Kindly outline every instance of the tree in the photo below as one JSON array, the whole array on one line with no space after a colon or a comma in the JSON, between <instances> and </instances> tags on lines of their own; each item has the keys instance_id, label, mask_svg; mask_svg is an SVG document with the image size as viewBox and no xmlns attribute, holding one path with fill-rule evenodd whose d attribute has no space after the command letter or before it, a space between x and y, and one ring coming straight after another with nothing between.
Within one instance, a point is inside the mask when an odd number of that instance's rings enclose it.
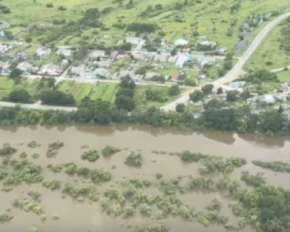
<instances>
[{"instance_id":1,"label":"tree","mask_svg":"<svg viewBox=\"0 0 290 232\"><path fill-rule=\"evenodd\" d=\"M198 90L195 90L194 92L189 95L190 96L190 100L194 102L197 102L203 99L204 95L202 91Z\"/></svg>"},{"instance_id":2,"label":"tree","mask_svg":"<svg viewBox=\"0 0 290 232\"><path fill-rule=\"evenodd\" d=\"M49 77L45 79L46 83L47 83L47 87L50 88L54 89L55 88L55 84L56 82L55 78L51 77Z\"/></svg>"},{"instance_id":3,"label":"tree","mask_svg":"<svg viewBox=\"0 0 290 232\"><path fill-rule=\"evenodd\" d=\"M222 86L221 88L220 86L217 90L217 94L222 94L223 92Z\"/></svg>"},{"instance_id":4,"label":"tree","mask_svg":"<svg viewBox=\"0 0 290 232\"><path fill-rule=\"evenodd\" d=\"M119 85L120 85L121 88L128 88L135 89L136 85L135 82L128 77L126 77L122 79Z\"/></svg>"},{"instance_id":5,"label":"tree","mask_svg":"<svg viewBox=\"0 0 290 232\"><path fill-rule=\"evenodd\" d=\"M206 95L210 94L212 91L214 86L212 84L208 84L202 87L202 92Z\"/></svg>"},{"instance_id":6,"label":"tree","mask_svg":"<svg viewBox=\"0 0 290 232\"><path fill-rule=\"evenodd\" d=\"M180 103L176 105L176 111L180 113L184 112L185 110L185 104L181 103Z\"/></svg>"},{"instance_id":7,"label":"tree","mask_svg":"<svg viewBox=\"0 0 290 232\"><path fill-rule=\"evenodd\" d=\"M133 99L133 98L123 95L120 95L116 97L115 104L116 105L118 109L123 109L128 111L132 111L135 107L135 103Z\"/></svg>"},{"instance_id":8,"label":"tree","mask_svg":"<svg viewBox=\"0 0 290 232\"><path fill-rule=\"evenodd\" d=\"M11 92L10 91L9 98L8 96L9 101L17 103L31 103L32 101L31 102L31 97L29 93L26 90L22 89L16 89Z\"/></svg>"},{"instance_id":9,"label":"tree","mask_svg":"<svg viewBox=\"0 0 290 232\"><path fill-rule=\"evenodd\" d=\"M239 98L239 92L234 90L230 91L227 91L226 96L227 101L229 101L233 102L238 100Z\"/></svg>"},{"instance_id":10,"label":"tree","mask_svg":"<svg viewBox=\"0 0 290 232\"><path fill-rule=\"evenodd\" d=\"M180 89L178 85L174 85L170 87L168 92L170 96L175 96L179 94L180 94Z\"/></svg>"},{"instance_id":11,"label":"tree","mask_svg":"<svg viewBox=\"0 0 290 232\"><path fill-rule=\"evenodd\" d=\"M241 99L246 100L251 97L251 93L247 90L244 90L241 94L240 92L240 97Z\"/></svg>"},{"instance_id":12,"label":"tree","mask_svg":"<svg viewBox=\"0 0 290 232\"><path fill-rule=\"evenodd\" d=\"M132 98L134 95L134 90L130 88L120 88L116 94L116 97L121 96L119 95L127 96Z\"/></svg>"},{"instance_id":13,"label":"tree","mask_svg":"<svg viewBox=\"0 0 290 232\"><path fill-rule=\"evenodd\" d=\"M68 106L73 105L75 104L75 100L73 96L71 94L67 94L60 91L54 90L47 90L42 92L40 98L43 104L51 105Z\"/></svg>"},{"instance_id":14,"label":"tree","mask_svg":"<svg viewBox=\"0 0 290 232\"><path fill-rule=\"evenodd\" d=\"M211 99L211 100L207 102L204 106L204 109L213 108L221 108L225 106L225 102L224 101L220 101L216 99Z\"/></svg>"},{"instance_id":15,"label":"tree","mask_svg":"<svg viewBox=\"0 0 290 232\"><path fill-rule=\"evenodd\" d=\"M226 70L230 70L231 69L233 65L231 60L227 60L225 61L224 61L223 65L223 69Z\"/></svg>"},{"instance_id":16,"label":"tree","mask_svg":"<svg viewBox=\"0 0 290 232\"><path fill-rule=\"evenodd\" d=\"M22 71L22 70L16 68L14 69L13 69L9 75L10 78L16 79L20 77L23 72Z\"/></svg>"}]
</instances>

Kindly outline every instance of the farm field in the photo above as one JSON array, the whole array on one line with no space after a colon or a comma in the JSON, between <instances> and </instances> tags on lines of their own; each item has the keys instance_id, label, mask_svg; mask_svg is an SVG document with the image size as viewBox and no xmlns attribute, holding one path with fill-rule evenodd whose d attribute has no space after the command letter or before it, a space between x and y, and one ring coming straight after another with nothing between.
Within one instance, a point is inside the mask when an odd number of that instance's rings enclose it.
<instances>
[{"instance_id":1,"label":"farm field","mask_svg":"<svg viewBox=\"0 0 290 232\"><path fill-rule=\"evenodd\" d=\"M16 84L13 79L12 79L8 77L0 77L0 99L6 96L13 90L18 87L26 90L33 96L35 96L38 92L38 86L39 82L40 81L23 78L22 78L19 83Z\"/></svg>"},{"instance_id":2,"label":"farm field","mask_svg":"<svg viewBox=\"0 0 290 232\"><path fill-rule=\"evenodd\" d=\"M84 11L90 8L97 8L101 11L105 9L104 13L101 15L100 20L107 29L104 33L100 28L95 28L96 34L102 35L107 34L112 36L105 43L112 44L118 40L124 38L126 32L126 25L136 22L149 23L157 23L159 28L155 34L157 36L161 32L165 33L165 37L169 40L174 40L180 38L191 40L194 33L207 36L211 40L216 41L221 45L226 46L232 50L238 40L239 28L244 21L256 14L262 14L271 12L274 10L284 10L290 6L290 2L287 0L274 1L270 0L245 0L239 3L229 0L222 0L214 1L210 0L200 1L187 0L183 2L175 0L164 0L161 4L157 4L155 0L126 1L112 2L104 0L92 1L94 0L69 0L61 2L54 0L50 1L53 5L52 9L46 7L47 1L43 0L36 0L35 3L31 0L17 0L11 1L5 0L1 3L9 8L11 13L2 15L3 20L7 20L16 27L20 25L25 25L38 24L53 27L52 20L56 19L60 20L64 19L68 22L82 17ZM90 28L87 33L85 29L81 34L73 33L78 39L89 41L94 37ZM66 42L68 38L72 38L72 34L60 33L56 42L61 41ZM44 37L49 37L49 30L36 39L41 42ZM122 23L125 27L121 29L112 26L117 23ZM63 5L64 11L57 9ZM77 40L73 39L71 43L75 44ZM20 33L24 38L30 34L23 35ZM82 34L86 35L83 39Z\"/></svg>"},{"instance_id":3,"label":"farm field","mask_svg":"<svg viewBox=\"0 0 290 232\"><path fill-rule=\"evenodd\" d=\"M277 73L277 75L278 79L282 82L289 82L290 80L290 71L288 70L289 71L285 71Z\"/></svg>"},{"instance_id":4,"label":"farm field","mask_svg":"<svg viewBox=\"0 0 290 232\"><path fill-rule=\"evenodd\" d=\"M274 29L262 43L247 63L245 67L246 70L260 70L262 69L271 70L288 66L290 65L290 57L288 53L287 55L283 49L282 50L279 41L281 37L281 30L283 23L278 26L274 28Z\"/></svg>"}]
</instances>

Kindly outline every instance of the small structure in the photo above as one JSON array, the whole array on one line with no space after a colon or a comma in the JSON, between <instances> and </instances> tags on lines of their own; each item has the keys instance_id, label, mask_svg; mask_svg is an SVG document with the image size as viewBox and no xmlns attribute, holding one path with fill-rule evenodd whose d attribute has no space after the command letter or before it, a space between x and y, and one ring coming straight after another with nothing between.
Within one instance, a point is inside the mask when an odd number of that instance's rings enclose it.
<instances>
[{"instance_id":1,"label":"small structure","mask_svg":"<svg viewBox=\"0 0 290 232\"><path fill-rule=\"evenodd\" d=\"M212 49L211 50L216 48L217 44L217 43L207 40L205 41L198 42L200 43L198 45L201 50L208 50Z\"/></svg>"},{"instance_id":2,"label":"small structure","mask_svg":"<svg viewBox=\"0 0 290 232\"><path fill-rule=\"evenodd\" d=\"M25 73L30 73L30 72L33 67L33 65L27 62L21 62L23 63L19 63L16 68L20 70Z\"/></svg>"},{"instance_id":3,"label":"small structure","mask_svg":"<svg viewBox=\"0 0 290 232\"><path fill-rule=\"evenodd\" d=\"M10 27L10 24L6 21L0 21L0 30L3 30Z\"/></svg>"},{"instance_id":4,"label":"small structure","mask_svg":"<svg viewBox=\"0 0 290 232\"><path fill-rule=\"evenodd\" d=\"M57 55L61 55L67 57L73 56L72 55L72 50L69 48L59 48L57 52Z\"/></svg>"},{"instance_id":5,"label":"small structure","mask_svg":"<svg viewBox=\"0 0 290 232\"><path fill-rule=\"evenodd\" d=\"M225 47L219 46L221 47L219 47L216 49L217 53L221 55L225 55L227 52L227 48Z\"/></svg>"},{"instance_id":6,"label":"small structure","mask_svg":"<svg viewBox=\"0 0 290 232\"><path fill-rule=\"evenodd\" d=\"M188 45L188 41L183 39L177 39L174 43L175 46L187 46Z\"/></svg>"},{"instance_id":7,"label":"small structure","mask_svg":"<svg viewBox=\"0 0 290 232\"><path fill-rule=\"evenodd\" d=\"M246 84L246 82L244 81L234 81L236 82L232 82L229 84L231 88L236 89L243 88Z\"/></svg>"},{"instance_id":8,"label":"small structure","mask_svg":"<svg viewBox=\"0 0 290 232\"><path fill-rule=\"evenodd\" d=\"M154 59L154 61L159 62L167 62L170 56L169 54L165 53L157 54L159 53L155 54Z\"/></svg>"},{"instance_id":9,"label":"small structure","mask_svg":"<svg viewBox=\"0 0 290 232\"><path fill-rule=\"evenodd\" d=\"M57 76L61 74L62 69L57 65L52 64L48 64L43 66L42 66L38 73L39 74L44 75L48 75Z\"/></svg>"},{"instance_id":10,"label":"small structure","mask_svg":"<svg viewBox=\"0 0 290 232\"><path fill-rule=\"evenodd\" d=\"M107 57L106 53L104 52L106 51L100 50L94 50L90 52L89 56L93 58L98 58L99 57L100 58Z\"/></svg>"},{"instance_id":11,"label":"small structure","mask_svg":"<svg viewBox=\"0 0 290 232\"><path fill-rule=\"evenodd\" d=\"M109 60L103 60L101 61L94 61L93 64L96 65L101 68L109 68L111 66L112 62Z\"/></svg>"},{"instance_id":12,"label":"small structure","mask_svg":"<svg viewBox=\"0 0 290 232\"><path fill-rule=\"evenodd\" d=\"M94 70L94 73L96 77L101 78L107 78L109 76L110 72L108 69L100 68L98 68Z\"/></svg>"},{"instance_id":13,"label":"small structure","mask_svg":"<svg viewBox=\"0 0 290 232\"><path fill-rule=\"evenodd\" d=\"M83 76L85 72L85 65L83 65L76 67L72 67L70 71L70 74L75 77L83 77Z\"/></svg>"},{"instance_id":14,"label":"small structure","mask_svg":"<svg viewBox=\"0 0 290 232\"><path fill-rule=\"evenodd\" d=\"M274 102L276 101L274 96L269 94L264 94L266 95L258 96L257 96L255 100L258 102L272 103L276 103Z\"/></svg>"},{"instance_id":15,"label":"small structure","mask_svg":"<svg viewBox=\"0 0 290 232\"><path fill-rule=\"evenodd\" d=\"M283 93L288 93L286 94L290 93L290 88L289 83L282 83L280 87L280 91Z\"/></svg>"},{"instance_id":16,"label":"small structure","mask_svg":"<svg viewBox=\"0 0 290 232\"><path fill-rule=\"evenodd\" d=\"M177 73L175 74L174 74L171 76L171 80L174 81L178 82L179 80L180 75Z\"/></svg>"},{"instance_id":17,"label":"small structure","mask_svg":"<svg viewBox=\"0 0 290 232\"><path fill-rule=\"evenodd\" d=\"M110 55L111 59L115 60L117 57L119 53L118 51L112 51Z\"/></svg>"},{"instance_id":18,"label":"small structure","mask_svg":"<svg viewBox=\"0 0 290 232\"><path fill-rule=\"evenodd\" d=\"M50 52L52 52L50 48L44 47L40 47L42 48L38 48L35 52L36 55L40 57L46 56L50 54L52 53Z\"/></svg>"},{"instance_id":19,"label":"small structure","mask_svg":"<svg viewBox=\"0 0 290 232\"><path fill-rule=\"evenodd\" d=\"M178 57L175 64L177 68L182 68L185 62L187 62L188 58L188 57L184 55L182 55L178 56Z\"/></svg>"}]
</instances>

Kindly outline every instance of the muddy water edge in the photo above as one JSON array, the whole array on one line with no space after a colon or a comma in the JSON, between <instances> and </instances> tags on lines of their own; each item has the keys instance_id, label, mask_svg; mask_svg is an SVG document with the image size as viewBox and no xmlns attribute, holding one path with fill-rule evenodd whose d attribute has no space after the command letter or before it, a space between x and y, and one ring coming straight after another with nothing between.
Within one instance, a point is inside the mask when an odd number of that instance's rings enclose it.
<instances>
[{"instance_id":1,"label":"muddy water edge","mask_svg":"<svg viewBox=\"0 0 290 232\"><path fill-rule=\"evenodd\" d=\"M183 163L178 155L170 155L170 153L176 154L186 150L224 157L244 157L247 161L247 165L235 170L232 175L235 178L239 179L242 170L247 170L252 173L263 172L268 184L282 186L290 189L290 183L286 174L265 170L253 165L250 161L254 160L290 162L290 141L285 138L270 138L253 135L241 135L226 133L211 132L199 133L186 133L179 131L141 126L124 125L115 127L104 126L36 127L0 127L0 145L7 143L18 150L13 156L18 157L21 153L26 152L29 161L40 165L46 169L48 164L59 164L69 162L73 162L79 166L91 168L101 168L111 173L112 177L111 181L96 185L99 200L106 189L116 187L123 181L130 179L147 179L153 183L157 181L156 174L161 172L164 179L186 177L199 175L199 163L187 164ZM68 196L64 197L61 190L50 191L39 183L30 185L22 184L7 192L0 191L0 212L9 212L14 218L8 223L0 224L1 230L6 232L19 231L26 231L33 226L44 232L61 231L79 232L94 231L112 232L119 231L135 231L135 224L149 225L155 222L155 216L158 212L153 210L149 217L144 217L138 211L132 218L114 217L103 212L100 207L100 200L96 202L85 200L81 202ZM217 193L195 193L179 194L179 199L185 204L198 210L204 210L215 197L219 198L222 203L221 213L229 218L230 223L237 226L238 222L230 208L233 199L222 196ZM15 197L22 199L29 199L26 193L31 190L36 190L42 195L39 203L45 212L46 221L41 221L39 215L14 208L11 203ZM224 232L225 228L216 224L205 227L197 222L187 222L177 217L169 217L163 220L171 231L196 231L200 232L213 230L217 232ZM95 163L80 159L85 150L101 150L108 145L120 148L123 150L114 155L110 159L106 159L101 156ZM80 178L69 176L63 173L54 173L45 171L45 179L55 179L63 181L70 181L76 185L90 182ZM137 168L128 166L123 163L130 150L141 152L143 159L142 166ZM46 155L48 144L59 140L65 144L59 151L55 158L48 158ZM149 187L146 191L150 194L159 194L158 188ZM32 141L36 141L40 146L32 149L26 145ZM168 154L157 154L152 151L163 151ZM52 215L57 215L60 219L52 220ZM31 154L39 154L38 158L32 158ZM243 231L255 231L248 227Z\"/></svg>"}]
</instances>

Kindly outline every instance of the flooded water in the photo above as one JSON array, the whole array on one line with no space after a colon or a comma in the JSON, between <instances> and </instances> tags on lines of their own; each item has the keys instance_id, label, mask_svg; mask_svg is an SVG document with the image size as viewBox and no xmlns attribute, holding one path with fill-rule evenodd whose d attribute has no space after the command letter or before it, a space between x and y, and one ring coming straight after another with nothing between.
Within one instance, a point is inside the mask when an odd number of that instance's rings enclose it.
<instances>
[{"instance_id":1,"label":"flooded water","mask_svg":"<svg viewBox=\"0 0 290 232\"><path fill-rule=\"evenodd\" d=\"M22 127L16 128L10 127L0 128L0 144L9 143L18 149L17 155L24 151L30 156L34 153L40 153L40 158L29 160L45 167L49 164L58 164L66 162L74 162L80 166L86 166L90 168L102 168L112 173L113 177L110 182L97 187L99 194L107 188L127 178L142 178L154 180L157 173L162 173L165 178L171 178L193 176L199 175L198 164L185 164L181 162L180 157L167 154L155 154L151 151L163 151L175 153L187 150L225 157L237 156L247 158L248 164L237 170L231 175L238 180L242 170L248 170L252 173L263 172L269 184L282 186L290 189L289 174L279 173L259 168L251 164L251 160L278 161L290 162L290 141L285 138L269 138L256 135L243 135L215 132L193 133L187 133L175 130L162 129L143 126L121 125L123 126L83 126L61 127ZM22 185L9 192L1 192L0 205L0 213L10 209L14 218L8 224L1 224L1 231L9 232L16 231L27 231L32 226L36 226L42 231L48 232L57 231L83 232L92 231L112 232L119 231L135 231L131 226L138 222L150 223L150 219L145 219L139 215L131 219L114 218L101 212L98 202L92 203L86 201L81 203L74 201L69 197L63 198L61 191L51 191L38 184L34 184L30 186ZM223 204L222 213L228 216L232 224L238 224L237 219L233 216L229 207L231 200L220 196L216 193L205 194L193 193L187 193L180 196L181 201L199 210L204 209L214 197L219 197ZM37 215L13 208L12 201L14 197L27 198L27 190L36 189L41 193L41 205L45 210L47 220L43 223ZM186 222L178 218L168 218L164 220L172 232L181 230L201 232L213 230L217 232L225 231L224 227L216 225L206 228L195 222ZM82 160L80 155L85 151L84 146L88 146L89 150L95 149L100 151L107 145L123 148L121 152L108 159L101 158L94 163ZM128 149L142 152L144 161L141 168L133 168L123 164L128 154ZM61 148L56 158L46 158L46 152L48 145L57 140L64 142L65 146ZM70 179L67 175L49 173L48 178L63 180ZM32 141L35 141L42 146L33 149L26 145ZM61 219L55 220L51 219L51 215L58 215ZM70 178L71 181L82 182L79 180ZM253 231L249 227L244 231Z\"/></svg>"}]
</instances>

